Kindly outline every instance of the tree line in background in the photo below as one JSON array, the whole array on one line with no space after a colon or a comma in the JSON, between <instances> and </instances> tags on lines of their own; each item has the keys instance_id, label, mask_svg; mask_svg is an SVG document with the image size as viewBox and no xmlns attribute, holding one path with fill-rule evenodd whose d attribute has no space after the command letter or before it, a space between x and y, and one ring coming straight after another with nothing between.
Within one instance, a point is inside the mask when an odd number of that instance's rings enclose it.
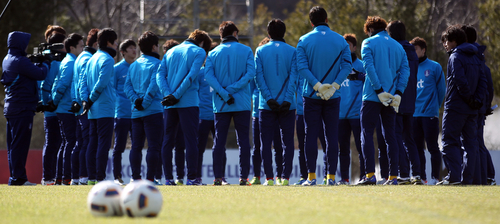
<instances>
[{"instance_id":1,"label":"tree line in background","mask_svg":"<svg viewBox=\"0 0 500 224\"><path fill-rule=\"evenodd\" d=\"M448 25L460 23L473 24L478 30L478 42L487 46L486 55L487 64L491 70L496 91L500 90L500 67L496 61L500 61L500 0L417 0L411 1L403 0L276 0L254 5L253 16L253 30L251 30L245 5L237 4L240 0L191 0L179 1L145 0L144 21L140 20L140 1L126 0L106 0L102 1L92 0L31 0L28 5L20 1L13 1L0 21L0 55L4 56L7 52L6 40L9 32L16 30L32 33L28 54L39 43L44 42L43 34L48 24L57 24L62 26L70 33L75 32L84 35L92 28L112 27L117 32L120 40L131 38L135 40L143 31L150 30L163 37L176 36L180 42L199 24L198 28L206 31L213 36L218 36L218 26L222 20L234 20L240 29L240 35L247 36L253 33L253 42L250 44L249 39L242 40L244 44L252 45L255 49L263 38L267 36L267 23L277 14L283 15L288 29L284 39L291 45L296 47L299 37L312 30L308 16L309 9L315 5L321 5L327 10L330 28L340 34L353 33L358 37L359 46L366 37L363 31L363 25L367 15L379 15L388 21L399 20L405 23L407 30L407 40L419 36L427 40L428 46L427 54L430 59L438 61L445 71L448 57L439 38ZM31 148L42 148L44 135L43 128L43 116L36 115ZM283 4L283 1L296 5L294 11L271 12L268 8L276 8L275 4ZM0 89L0 109L3 109L4 89ZM0 134L0 149L5 147L5 136ZM5 120L3 117L0 121L0 129L5 130ZM4 7L8 0L1 0L0 7ZM358 57L360 54L358 45Z\"/></svg>"}]
</instances>

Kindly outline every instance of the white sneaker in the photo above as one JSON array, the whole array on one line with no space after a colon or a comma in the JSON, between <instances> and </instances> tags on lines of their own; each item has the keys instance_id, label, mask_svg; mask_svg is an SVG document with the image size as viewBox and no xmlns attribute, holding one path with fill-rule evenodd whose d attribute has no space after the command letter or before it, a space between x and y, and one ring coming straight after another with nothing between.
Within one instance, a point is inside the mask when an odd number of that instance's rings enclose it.
<instances>
[{"instance_id":1,"label":"white sneaker","mask_svg":"<svg viewBox=\"0 0 500 224\"><path fill-rule=\"evenodd\" d=\"M80 177L79 182L80 180L80 185L87 185L88 179L88 177Z\"/></svg>"},{"instance_id":2,"label":"white sneaker","mask_svg":"<svg viewBox=\"0 0 500 224\"><path fill-rule=\"evenodd\" d=\"M47 186L51 185L55 185L55 180L43 180L42 178L41 185Z\"/></svg>"},{"instance_id":3,"label":"white sneaker","mask_svg":"<svg viewBox=\"0 0 500 224\"><path fill-rule=\"evenodd\" d=\"M32 183L28 181L27 181L21 186L36 186L37 184L36 183Z\"/></svg>"},{"instance_id":4,"label":"white sneaker","mask_svg":"<svg viewBox=\"0 0 500 224\"><path fill-rule=\"evenodd\" d=\"M123 180L120 178L118 178L114 180L114 184L115 183L121 186L125 185ZM134 179L131 179L131 183L133 180Z\"/></svg>"},{"instance_id":5,"label":"white sneaker","mask_svg":"<svg viewBox=\"0 0 500 224\"><path fill-rule=\"evenodd\" d=\"M72 179L70 186L71 185L79 185L80 180L78 179Z\"/></svg>"},{"instance_id":6,"label":"white sneaker","mask_svg":"<svg viewBox=\"0 0 500 224\"><path fill-rule=\"evenodd\" d=\"M381 178L381 179L377 181L376 185L384 185L387 181L387 179L385 178Z\"/></svg>"},{"instance_id":7,"label":"white sneaker","mask_svg":"<svg viewBox=\"0 0 500 224\"><path fill-rule=\"evenodd\" d=\"M436 185L439 181L433 178L431 178L427 183L427 185Z\"/></svg>"}]
</instances>

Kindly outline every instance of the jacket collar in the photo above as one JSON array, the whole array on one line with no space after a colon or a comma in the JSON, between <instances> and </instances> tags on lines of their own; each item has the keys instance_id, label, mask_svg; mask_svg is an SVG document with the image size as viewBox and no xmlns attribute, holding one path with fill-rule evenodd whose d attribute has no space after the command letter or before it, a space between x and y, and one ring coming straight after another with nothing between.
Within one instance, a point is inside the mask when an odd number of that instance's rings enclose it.
<instances>
[{"instance_id":1,"label":"jacket collar","mask_svg":"<svg viewBox=\"0 0 500 224\"><path fill-rule=\"evenodd\" d=\"M200 43L197 43L199 42L193 39L189 38L185 40L185 42L189 42L197 46L199 46Z\"/></svg>"},{"instance_id":2,"label":"jacket collar","mask_svg":"<svg viewBox=\"0 0 500 224\"><path fill-rule=\"evenodd\" d=\"M423 62L427 59L427 57L425 54L423 57L419 58L419 64Z\"/></svg>"},{"instance_id":3,"label":"jacket collar","mask_svg":"<svg viewBox=\"0 0 500 224\"><path fill-rule=\"evenodd\" d=\"M224 37L221 42L223 43L230 42L239 42L237 38L231 35Z\"/></svg>"},{"instance_id":4,"label":"jacket collar","mask_svg":"<svg viewBox=\"0 0 500 224\"><path fill-rule=\"evenodd\" d=\"M97 50L91 47L87 46L85 46L84 49L84 51L86 51L92 54L92 55L95 54L95 53Z\"/></svg>"},{"instance_id":5,"label":"jacket collar","mask_svg":"<svg viewBox=\"0 0 500 224\"><path fill-rule=\"evenodd\" d=\"M325 26L329 28L329 25L328 24L324 22L320 22L320 23L314 25L315 28L321 26Z\"/></svg>"},{"instance_id":6,"label":"jacket collar","mask_svg":"<svg viewBox=\"0 0 500 224\"><path fill-rule=\"evenodd\" d=\"M374 30L370 35L370 37L375 35L379 33L380 32L384 31L386 29L376 29L378 30Z\"/></svg>"},{"instance_id":7,"label":"jacket collar","mask_svg":"<svg viewBox=\"0 0 500 224\"><path fill-rule=\"evenodd\" d=\"M143 52L143 54L149 56L154 57L158 59L160 59L160 55L158 53L154 52L146 52L148 53Z\"/></svg>"},{"instance_id":8,"label":"jacket collar","mask_svg":"<svg viewBox=\"0 0 500 224\"><path fill-rule=\"evenodd\" d=\"M98 48L101 50L107 53L113 58L116 56L116 50L112 48L108 47L103 47L105 48Z\"/></svg>"},{"instance_id":9,"label":"jacket collar","mask_svg":"<svg viewBox=\"0 0 500 224\"><path fill-rule=\"evenodd\" d=\"M275 39L270 39L270 41L280 41L286 43L286 41L282 38L277 38Z\"/></svg>"}]
</instances>

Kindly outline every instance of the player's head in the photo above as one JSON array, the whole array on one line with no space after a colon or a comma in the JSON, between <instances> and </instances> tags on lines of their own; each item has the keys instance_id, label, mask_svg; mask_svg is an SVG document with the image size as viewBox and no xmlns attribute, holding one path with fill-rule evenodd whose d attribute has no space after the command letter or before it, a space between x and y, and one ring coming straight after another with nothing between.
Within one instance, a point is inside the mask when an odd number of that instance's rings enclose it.
<instances>
[{"instance_id":1,"label":"player's head","mask_svg":"<svg viewBox=\"0 0 500 224\"><path fill-rule=\"evenodd\" d=\"M94 28L88 32L86 43L86 47L87 46L95 48L94 44L97 43L97 38L99 30L100 29Z\"/></svg>"},{"instance_id":2,"label":"player's head","mask_svg":"<svg viewBox=\"0 0 500 224\"><path fill-rule=\"evenodd\" d=\"M197 29L190 34L188 38L194 40L202 46L199 47L201 47L207 52L209 52L211 47L212 40L207 32Z\"/></svg>"},{"instance_id":3,"label":"player's head","mask_svg":"<svg viewBox=\"0 0 500 224\"><path fill-rule=\"evenodd\" d=\"M445 32L446 32L446 47L447 51L449 51L466 42L467 40L466 33L461 29L461 25L452 25L447 28Z\"/></svg>"},{"instance_id":4,"label":"player's head","mask_svg":"<svg viewBox=\"0 0 500 224\"><path fill-rule=\"evenodd\" d=\"M406 39L406 29L404 23L398 20L396 21L391 21L388 25L386 29L389 35L394 39L398 41L401 41Z\"/></svg>"},{"instance_id":5,"label":"player's head","mask_svg":"<svg viewBox=\"0 0 500 224\"><path fill-rule=\"evenodd\" d=\"M379 16L368 16L367 20L365 21L364 28L364 33L371 37L373 31L383 30L387 27L387 23L386 20L385 20Z\"/></svg>"},{"instance_id":6,"label":"player's head","mask_svg":"<svg viewBox=\"0 0 500 224\"><path fill-rule=\"evenodd\" d=\"M75 54L77 56L83 49L83 37L79 34L75 33L71 33L64 41L64 45L66 50L66 52Z\"/></svg>"},{"instance_id":7,"label":"player's head","mask_svg":"<svg viewBox=\"0 0 500 224\"><path fill-rule=\"evenodd\" d=\"M423 38L419 37L414 37L410 42L410 44L414 45L415 47L416 52L418 57L421 58L425 56L426 54L427 46L426 42Z\"/></svg>"},{"instance_id":8,"label":"player's head","mask_svg":"<svg viewBox=\"0 0 500 224\"><path fill-rule=\"evenodd\" d=\"M475 43L477 39L477 34L476 30L472 25L468 24L463 24L461 27L461 29L465 32L468 44L469 43Z\"/></svg>"},{"instance_id":9,"label":"player's head","mask_svg":"<svg viewBox=\"0 0 500 224\"><path fill-rule=\"evenodd\" d=\"M65 30L62 26L54 25L48 25L46 30L45 33L45 39L48 44L49 40L49 36L50 37L55 33L59 33L65 35L66 35L66 31ZM62 43L61 41L60 43Z\"/></svg>"},{"instance_id":10,"label":"player's head","mask_svg":"<svg viewBox=\"0 0 500 224\"><path fill-rule=\"evenodd\" d=\"M119 46L119 50L123 57L126 58L126 57L135 58L136 54L136 48L137 46L135 42L131 39L127 39L123 41L122 41Z\"/></svg>"},{"instance_id":11,"label":"player's head","mask_svg":"<svg viewBox=\"0 0 500 224\"><path fill-rule=\"evenodd\" d=\"M327 21L327 13L325 9L319 6L315 6L311 8L309 14L309 19L312 25L315 26L316 26L321 23L326 23Z\"/></svg>"},{"instance_id":12,"label":"player's head","mask_svg":"<svg viewBox=\"0 0 500 224\"><path fill-rule=\"evenodd\" d=\"M178 43L177 41L173 39L171 39L167 40L162 46L164 55L169 49L170 49L178 45L179 45L179 41Z\"/></svg>"},{"instance_id":13,"label":"player's head","mask_svg":"<svg viewBox=\"0 0 500 224\"><path fill-rule=\"evenodd\" d=\"M222 38L233 35L233 36L236 34L235 38L239 32L239 31L236 25L231 21L224 21L220 24L219 29L219 33L221 38Z\"/></svg>"},{"instance_id":14,"label":"player's head","mask_svg":"<svg viewBox=\"0 0 500 224\"><path fill-rule=\"evenodd\" d=\"M267 31L271 39L283 39L284 36L286 31L286 26L284 22L280 19L274 19L270 21L267 26Z\"/></svg>"},{"instance_id":15,"label":"player's head","mask_svg":"<svg viewBox=\"0 0 500 224\"><path fill-rule=\"evenodd\" d=\"M158 43L159 39L157 35L154 33L150 31L146 31L139 37L138 42L139 47L141 51L142 52L146 54L153 52L157 53L158 49Z\"/></svg>"},{"instance_id":16,"label":"player's head","mask_svg":"<svg viewBox=\"0 0 500 224\"><path fill-rule=\"evenodd\" d=\"M357 39L355 34L351 33L346 33L348 34L344 34L344 36L343 36L346 41L349 45L351 53L354 53L356 51L357 45Z\"/></svg>"},{"instance_id":17,"label":"player's head","mask_svg":"<svg viewBox=\"0 0 500 224\"><path fill-rule=\"evenodd\" d=\"M113 29L109 28L104 28L98 32L98 47L101 49L107 48L109 43L111 46L109 47L113 46L112 48L116 49L116 45L117 35L115 31Z\"/></svg>"}]
</instances>

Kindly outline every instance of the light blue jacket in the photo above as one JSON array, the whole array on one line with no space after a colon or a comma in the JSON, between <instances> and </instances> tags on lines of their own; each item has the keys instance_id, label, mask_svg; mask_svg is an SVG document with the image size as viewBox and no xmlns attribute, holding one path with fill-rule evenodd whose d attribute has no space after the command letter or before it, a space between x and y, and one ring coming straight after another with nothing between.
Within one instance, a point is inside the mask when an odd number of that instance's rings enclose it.
<instances>
[{"instance_id":1,"label":"light blue jacket","mask_svg":"<svg viewBox=\"0 0 500 224\"><path fill-rule=\"evenodd\" d=\"M167 107L167 109L174 108L199 107L199 99L198 94L199 84L197 77L201 67L205 59L206 54L204 50L190 40L187 40L182 43L167 51L158 69L157 78L157 82L162 94L162 98L172 94L176 99L180 100L177 104Z\"/></svg>"},{"instance_id":2,"label":"light blue jacket","mask_svg":"<svg viewBox=\"0 0 500 224\"><path fill-rule=\"evenodd\" d=\"M52 97L54 104L58 106L55 112L60 113L71 114L72 112L68 111L71 109L72 99L71 90L73 85L72 82L73 82L74 68L76 56L71 53L67 53L65 57L61 62L58 75L55 80L52 90Z\"/></svg>"},{"instance_id":3,"label":"light blue jacket","mask_svg":"<svg viewBox=\"0 0 500 224\"><path fill-rule=\"evenodd\" d=\"M413 117L439 117L439 110L443 102L445 96L446 90L446 82L444 74L441 65L438 63L429 59L425 59L424 61L420 63L418 67L417 80L417 91L416 106L415 111Z\"/></svg>"},{"instance_id":4,"label":"light blue jacket","mask_svg":"<svg viewBox=\"0 0 500 224\"><path fill-rule=\"evenodd\" d=\"M125 92L131 103L133 108L132 111L132 119L139 118L163 112L163 107L160 102L162 98L156 82L156 73L161 60L153 56L142 54L135 62L130 65L124 86ZM136 109L134 102L139 98L143 98L142 106L144 107L144 110L140 111Z\"/></svg>"},{"instance_id":5,"label":"light blue jacket","mask_svg":"<svg viewBox=\"0 0 500 224\"><path fill-rule=\"evenodd\" d=\"M52 89L54 82L54 81L57 76L59 72L59 68L61 63L61 61L57 61L55 60L51 62L51 64L50 69L45 80L42 81L42 101L44 105L45 105L49 104L47 103L52 100ZM57 116L55 112L51 112L45 111L44 114L45 117L52 117Z\"/></svg>"},{"instance_id":6,"label":"light blue jacket","mask_svg":"<svg viewBox=\"0 0 500 224\"><path fill-rule=\"evenodd\" d=\"M334 81L340 85L351 71L351 53L349 49L349 46L343 37L329 28L326 24L316 26L312 31L302 36L299 40L297 47L297 67L299 74L305 78L306 82L302 96L315 99L320 99L312 87L318 82L332 84ZM340 97L340 91L336 91L331 99Z\"/></svg>"},{"instance_id":7,"label":"light blue jacket","mask_svg":"<svg viewBox=\"0 0 500 224\"><path fill-rule=\"evenodd\" d=\"M114 77L114 60L109 53L99 49L91 58L88 62L85 77L81 80L87 80L81 83L81 90L80 92L82 100L86 100L88 98L94 102L88 114L88 119L110 118L114 118L114 111L116 96Z\"/></svg>"},{"instance_id":8,"label":"light blue jacket","mask_svg":"<svg viewBox=\"0 0 500 224\"><path fill-rule=\"evenodd\" d=\"M201 120L214 120L213 108L212 103L212 89L206 81L205 78L205 67L202 67L198 75L199 87L199 116Z\"/></svg>"},{"instance_id":9,"label":"light blue jacket","mask_svg":"<svg viewBox=\"0 0 500 224\"><path fill-rule=\"evenodd\" d=\"M238 43L234 36L224 37L221 44L211 51L208 56L206 62L206 71L205 78L209 84L214 90L212 96L214 113L228 112L247 111L251 111L251 93L249 84L255 76L255 66L253 52L248 46ZM229 100L229 93L234 97L235 103L231 105L227 105L227 100ZM219 94L224 100L224 101L218 96Z\"/></svg>"},{"instance_id":10,"label":"light blue jacket","mask_svg":"<svg viewBox=\"0 0 500 224\"><path fill-rule=\"evenodd\" d=\"M77 102L81 107L82 105L82 101L79 89L80 89L80 85L82 77L84 77L84 73L86 72L86 67L87 63L92 56L93 55L90 51L85 50L76 58L75 62L73 79L72 92L72 101L73 101ZM77 114L77 115L82 113L83 111L83 106L78 113Z\"/></svg>"},{"instance_id":11,"label":"light blue jacket","mask_svg":"<svg viewBox=\"0 0 500 224\"><path fill-rule=\"evenodd\" d=\"M362 61L356 58L353 64L353 69L360 73L355 80L346 79L341 85L341 97L339 115L339 119L360 119L360 111L362 103L362 98L363 86L365 78L365 71L363 67Z\"/></svg>"},{"instance_id":12,"label":"light blue jacket","mask_svg":"<svg viewBox=\"0 0 500 224\"><path fill-rule=\"evenodd\" d=\"M123 59L121 61L114 65L115 73L115 81L116 95L115 114L115 118L126 118L131 119L132 115L132 104L130 100L127 96L125 92L124 86L127 76L130 64Z\"/></svg>"},{"instance_id":13,"label":"light blue jacket","mask_svg":"<svg viewBox=\"0 0 500 224\"><path fill-rule=\"evenodd\" d=\"M401 45L395 40L390 37L386 31L381 31L363 41L361 52L363 63L366 73L366 79L363 90L363 101L367 101L380 102L375 91L381 88L385 91L393 95L398 89L402 94L406 88L410 72L406 53Z\"/></svg>"},{"instance_id":14,"label":"light blue jacket","mask_svg":"<svg viewBox=\"0 0 500 224\"><path fill-rule=\"evenodd\" d=\"M272 40L270 42L258 48L257 48L255 56L256 74L255 78L257 87L258 87L260 96L259 109L271 110L267 104L267 100L274 99L281 105L284 101L291 102L290 110L294 110L296 107L296 98L295 94L296 90L297 73L296 66L296 49L282 41Z\"/></svg>"}]
</instances>

